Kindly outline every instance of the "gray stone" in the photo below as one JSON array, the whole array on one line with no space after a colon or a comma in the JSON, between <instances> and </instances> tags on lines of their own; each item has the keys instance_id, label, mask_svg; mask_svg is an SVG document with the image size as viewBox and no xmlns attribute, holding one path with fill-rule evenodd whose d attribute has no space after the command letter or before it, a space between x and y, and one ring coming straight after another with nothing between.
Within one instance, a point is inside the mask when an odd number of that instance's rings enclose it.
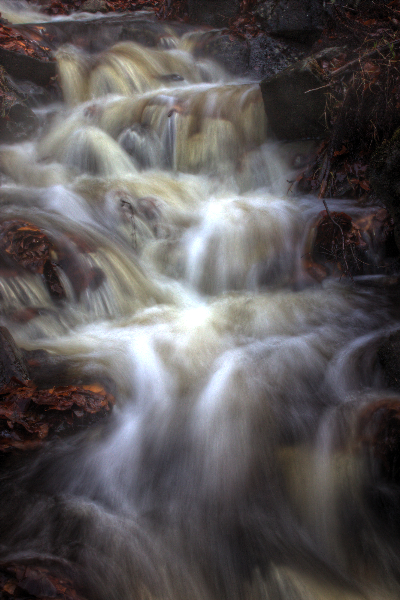
<instances>
[{"instance_id":1,"label":"gray stone","mask_svg":"<svg viewBox=\"0 0 400 600\"><path fill-rule=\"evenodd\" d=\"M267 31L272 34L291 38L303 42L313 42L318 34L323 29L326 15L324 8L325 3L321 0L259 0L255 13L262 21Z\"/></svg>"},{"instance_id":2,"label":"gray stone","mask_svg":"<svg viewBox=\"0 0 400 600\"><path fill-rule=\"evenodd\" d=\"M106 11L107 9L107 5L105 0L87 0L82 4L81 9L84 12L90 12L92 13Z\"/></svg>"},{"instance_id":3,"label":"gray stone","mask_svg":"<svg viewBox=\"0 0 400 600\"><path fill-rule=\"evenodd\" d=\"M324 115L326 103L325 98L325 89L321 88L323 83L315 68L315 57L310 57L295 64L274 76L261 82L261 89L270 130L278 139L287 140L313 139L322 137L325 132L325 124Z\"/></svg>"},{"instance_id":4,"label":"gray stone","mask_svg":"<svg viewBox=\"0 0 400 600\"><path fill-rule=\"evenodd\" d=\"M229 20L235 17L238 13L240 5L240 0L188 0L188 12L190 20L194 22L201 22L201 24L208 25L215 27L227 27L229 24Z\"/></svg>"},{"instance_id":5,"label":"gray stone","mask_svg":"<svg viewBox=\"0 0 400 600\"><path fill-rule=\"evenodd\" d=\"M250 48L249 69L246 75L259 80L276 74L303 58L308 49L302 45L289 40L279 40L266 35L261 35L249 39Z\"/></svg>"},{"instance_id":6,"label":"gray stone","mask_svg":"<svg viewBox=\"0 0 400 600\"><path fill-rule=\"evenodd\" d=\"M5 71L0 66L0 92L3 96L2 113L0 116L0 139L5 143L10 143L27 139L37 130L39 123L38 119L30 107L26 105L23 95L19 93L14 84Z\"/></svg>"},{"instance_id":7,"label":"gray stone","mask_svg":"<svg viewBox=\"0 0 400 600\"><path fill-rule=\"evenodd\" d=\"M229 34L219 34L209 40L204 49L204 54L216 60L229 72L233 75L242 76L246 74L249 69L250 47L246 40L238 39L232 39Z\"/></svg>"}]
</instances>

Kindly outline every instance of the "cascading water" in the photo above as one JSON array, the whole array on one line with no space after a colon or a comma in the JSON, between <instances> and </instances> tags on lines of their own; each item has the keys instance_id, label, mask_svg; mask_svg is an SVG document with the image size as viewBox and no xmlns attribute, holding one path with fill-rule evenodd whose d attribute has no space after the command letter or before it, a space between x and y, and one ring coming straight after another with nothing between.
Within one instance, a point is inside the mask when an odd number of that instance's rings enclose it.
<instances>
[{"instance_id":1,"label":"cascading water","mask_svg":"<svg viewBox=\"0 0 400 600\"><path fill-rule=\"evenodd\" d=\"M288 187L295 174L294 159L308 148L266 140L267 124L258 83L232 82L219 66L191 53L199 34L167 34L155 49L124 41L93 56L69 45L57 49L57 60L65 103L40 109L43 126L37 139L1 148L0 218L4 222L20 219L36 225L54 241L55 267L66 294L55 300L40 274L26 272L0 277L1 319L23 349L45 349L66 368L71 379L97 378L111 382L117 403L108 423L49 444L44 450L8 465L3 474L0 559L43 562L72 575L85 596L94 600L241 598L270 600L395 599L400 593L396 502L394 498L386 515L377 514L370 500L373 478L363 453L353 443L356 415L382 392L383 380L374 352L383 336L394 324L392 307L370 286L326 279L322 285L313 283L301 267L311 224L322 207L316 199L291 196ZM29 307L35 317L23 322L14 316ZM363 211L349 202L345 210L351 215ZM386 496L397 497L392 487Z\"/></svg>"}]
</instances>

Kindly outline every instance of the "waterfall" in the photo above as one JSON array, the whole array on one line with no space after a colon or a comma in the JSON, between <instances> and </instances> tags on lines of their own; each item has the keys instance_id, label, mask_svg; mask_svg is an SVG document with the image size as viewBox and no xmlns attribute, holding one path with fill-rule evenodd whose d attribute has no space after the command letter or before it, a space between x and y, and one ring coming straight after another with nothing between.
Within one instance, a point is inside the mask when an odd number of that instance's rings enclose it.
<instances>
[{"instance_id":1,"label":"waterfall","mask_svg":"<svg viewBox=\"0 0 400 600\"><path fill-rule=\"evenodd\" d=\"M6 460L1 472L3 493L0 513L1 563L41 564L72 577L83 598L102 600L160 599L245 600L393 600L399 597L398 487L378 478L360 439L360 424L367 408L380 399L400 400L386 389L375 353L384 334L393 327L393 306L368 280L327 277L320 284L303 268L316 220L323 207L317 198L300 196L292 184L312 142L284 143L268 137L268 126L258 82L232 79L219 64L198 55L196 44L204 32L177 33L160 30L157 46L150 48L128 40L106 45L100 53L64 44L55 53L64 100L41 108L42 126L32 140L0 147L0 277L1 321L24 351L45 350L52 364L64 365L71 383L98 380L109 384L117 402L109 419L86 430L50 441L40 450ZM57 298L45 274L14 264L6 229L22 223L44 233L49 244L53 274L63 291ZM19 1L14 22L36 20ZM346 213L358 217L371 211L345 200ZM11 3L1 2L1 13L12 20ZM47 385L60 383L48 373Z\"/></svg>"}]
</instances>

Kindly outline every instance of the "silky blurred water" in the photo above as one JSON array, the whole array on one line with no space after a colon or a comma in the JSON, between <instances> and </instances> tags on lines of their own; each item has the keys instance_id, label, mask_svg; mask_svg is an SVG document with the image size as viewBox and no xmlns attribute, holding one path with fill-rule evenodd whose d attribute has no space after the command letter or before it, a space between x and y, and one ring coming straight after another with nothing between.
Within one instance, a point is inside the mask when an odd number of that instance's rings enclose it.
<instances>
[{"instance_id":1,"label":"silky blurred water","mask_svg":"<svg viewBox=\"0 0 400 600\"><path fill-rule=\"evenodd\" d=\"M65 101L39 110L44 124L34 140L1 148L0 220L22 219L42 228L67 261L56 263L66 298L55 301L41 276L26 272L14 277L0 276L1 318L20 346L28 350L42 348L67 366L71 382L93 379L110 382L117 404L108 422L71 437L54 441L33 456L25 456L3 472L0 559L50 563L69 572L89 599L255 599L272 600L389 599L399 598L398 490L374 479L354 437L358 413L379 397L396 397L386 389L376 353L383 338L396 326L395 308L374 283L376 278L313 280L302 266L315 217L324 208L318 199L298 196L290 185L311 145L280 143L267 137L267 121L258 84L233 80L220 66L195 52L203 32L179 34L161 24L158 47L148 48L125 40L94 55L66 44L55 52ZM342 209L355 217L368 211L347 200ZM27 308L35 309L35 317L23 323L15 315ZM22 2L15 22L32 22ZM1 2L1 14L12 20L10 3Z\"/></svg>"}]
</instances>

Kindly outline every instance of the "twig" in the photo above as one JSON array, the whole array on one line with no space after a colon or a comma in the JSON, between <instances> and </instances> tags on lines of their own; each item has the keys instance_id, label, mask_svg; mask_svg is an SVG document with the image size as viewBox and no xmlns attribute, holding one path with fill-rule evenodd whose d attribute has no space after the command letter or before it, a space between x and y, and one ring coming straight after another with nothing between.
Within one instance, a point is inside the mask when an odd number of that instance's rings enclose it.
<instances>
[{"instance_id":1,"label":"twig","mask_svg":"<svg viewBox=\"0 0 400 600\"><path fill-rule=\"evenodd\" d=\"M342 249L344 264L345 262L346 273L350 278L353 283L354 283L354 281L350 271L349 268L346 257L345 250L345 239L343 230L341 226L338 222L334 220L329 210L325 199L322 199L324 205L327 213L328 218L330 219L332 223L338 227L341 233L342 239Z\"/></svg>"},{"instance_id":2,"label":"twig","mask_svg":"<svg viewBox=\"0 0 400 600\"><path fill-rule=\"evenodd\" d=\"M348 69L353 66L360 63L360 61L365 59L370 58L376 54L386 50L400 45L400 38L399 40L395 40L371 51L364 55L347 63L341 67L330 73L330 77L335 77Z\"/></svg>"},{"instance_id":3,"label":"twig","mask_svg":"<svg viewBox=\"0 0 400 600\"><path fill-rule=\"evenodd\" d=\"M331 84L330 82L326 84L319 87L308 90L304 92L305 94L322 89L330 86Z\"/></svg>"}]
</instances>

